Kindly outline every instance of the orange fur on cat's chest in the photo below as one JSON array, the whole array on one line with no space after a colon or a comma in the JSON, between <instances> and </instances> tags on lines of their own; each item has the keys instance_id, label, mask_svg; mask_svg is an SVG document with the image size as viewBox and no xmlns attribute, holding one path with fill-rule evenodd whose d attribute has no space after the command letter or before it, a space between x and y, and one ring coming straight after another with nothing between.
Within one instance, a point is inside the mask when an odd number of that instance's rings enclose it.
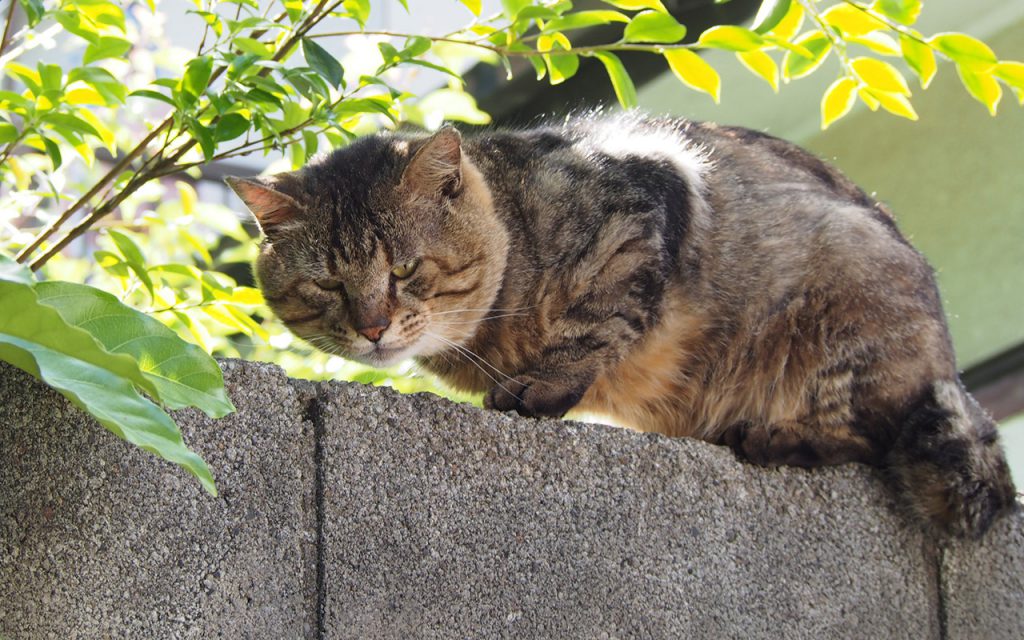
<instances>
[{"instance_id":1,"label":"orange fur on cat's chest","mask_svg":"<svg viewBox=\"0 0 1024 640\"><path fill-rule=\"evenodd\" d=\"M574 410L609 416L624 426L640 430L658 432L670 435L694 435L680 419L679 405L688 397L696 395L699 381L686 378L685 366L693 347L700 339L706 319L701 316L670 304L658 326L623 360L599 376Z\"/></svg>"}]
</instances>

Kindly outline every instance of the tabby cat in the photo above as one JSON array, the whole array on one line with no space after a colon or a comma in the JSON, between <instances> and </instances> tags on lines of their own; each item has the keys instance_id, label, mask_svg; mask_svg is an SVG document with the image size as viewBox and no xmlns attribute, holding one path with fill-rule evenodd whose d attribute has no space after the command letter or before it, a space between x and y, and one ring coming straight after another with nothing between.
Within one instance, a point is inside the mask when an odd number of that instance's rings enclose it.
<instances>
[{"instance_id":1,"label":"tabby cat","mask_svg":"<svg viewBox=\"0 0 1024 640\"><path fill-rule=\"evenodd\" d=\"M327 352L382 367L410 357L457 389L486 392L485 406L532 416L561 416L571 409L607 414L634 428L728 445L742 458L764 465L818 466L856 461L883 467L921 520L958 536L979 536L1014 503L1015 492L994 423L961 385L932 270L896 229L891 213L831 167L795 145L751 130L634 114L612 117L587 114L554 126L462 136L449 126L432 135L380 134L361 139L296 171L258 179L228 178L266 233L255 271L269 305L294 333Z\"/></svg>"}]
</instances>

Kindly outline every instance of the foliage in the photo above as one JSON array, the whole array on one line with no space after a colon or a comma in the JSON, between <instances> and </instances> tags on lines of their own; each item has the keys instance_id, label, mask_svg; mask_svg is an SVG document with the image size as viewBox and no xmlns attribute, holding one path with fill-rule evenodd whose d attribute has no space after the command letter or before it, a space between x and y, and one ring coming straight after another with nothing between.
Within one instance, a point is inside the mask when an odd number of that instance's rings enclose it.
<instances>
[{"instance_id":1,"label":"foliage","mask_svg":"<svg viewBox=\"0 0 1024 640\"><path fill-rule=\"evenodd\" d=\"M605 0L603 9L576 10L568 0L502 0L502 12L482 17L480 0L462 0L466 26L441 36L367 29L367 20L386 0L321 0L315 1L198 0L187 16L162 16L153 0L119 3L106 0L16 0L28 26L13 32L14 0L0 11L6 18L0 49L0 66L10 89L0 92L0 250L48 278L40 283L8 261L0 263L0 297L19 312L0 321L0 357L42 378L119 435L190 469L212 490L210 471L182 444L180 433L160 407L195 406L216 417L231 411L217 367L205 353L277 360L294 373L393 383L409 390L429 385L404 371L376 372L298 346L266 310L257 289L241 286L228 274L253 259L253 232L222 206L201 202L190 181L200 165L257 152L286 151L288 166L297 167L318 150L342 145L362 133L408 120L432 129L448 118L479 124L490 120L462 88L461 73L477 60L503 65L509 75L524 67L554 85L573 77L588 56L602 63L622 107L636 106L638 93L618 53L636 50L660 57L683 84L721 100L720 74L696 52L708 49L726 50L774 89L819 71L832 56L840 74L821 99L823 128L847 114L856 102L916 120L908 72L927 88L943 58L953 62L967 91L995 113L1006 87L1024 103L1024 63L999 60L986 44L961 33L922 34L914 28L923 0L828 1L818 0L765 0L751 26L721 25L693 35L656 0ZM197 47L189 52L169 46L160 28L161 17L196 25ZM602 44L575 46L572 39L592 27L614 28L619 35ZM410 91L412 74L433 74L440 89L416 96ZM331 52L339 41L352 42L354 54L339 60ZM38 55L54 46L64 56Z\"/></svg>"}]
</instances>

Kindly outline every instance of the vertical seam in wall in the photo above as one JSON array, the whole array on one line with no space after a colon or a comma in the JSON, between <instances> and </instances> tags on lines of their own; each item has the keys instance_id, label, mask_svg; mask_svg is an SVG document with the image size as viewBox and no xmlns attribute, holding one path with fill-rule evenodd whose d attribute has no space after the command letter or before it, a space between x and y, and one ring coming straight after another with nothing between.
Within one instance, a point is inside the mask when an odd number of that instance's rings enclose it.
<instances>
[{"instance_id":1,"label":"vertical seam in wall","mask_svg":"<svg viewBox=\"0 0 1024 640\"><path fill-rule=\"evenodd\" d=\"M943 561L945 552L945 548L939 545L935 545L935 551L934 555L937 595L937 609L939 633L940 640L947 640L948 636L947 604L945 590L943 582Z\"/></svg>"},{"instance_id":2,"label":"vertical seam in wall","mask_svg":"<svg viewBox=\"0 0 1024 640\"><path fill-rule=\"evenodd\" d=\"M306 419L312 424L314 445L313 460L314 468L313 487L315 530L315 588L314 637L318 640L325 638L325 618L326 602L324 548L324 515L325 511L324 498L325 473L323 463L324 457L323 446L325 427L322 412L323 403L325 399L322 387L317 384L315 393L308 399L305 415Z\"/></svg>"}]
</instances>

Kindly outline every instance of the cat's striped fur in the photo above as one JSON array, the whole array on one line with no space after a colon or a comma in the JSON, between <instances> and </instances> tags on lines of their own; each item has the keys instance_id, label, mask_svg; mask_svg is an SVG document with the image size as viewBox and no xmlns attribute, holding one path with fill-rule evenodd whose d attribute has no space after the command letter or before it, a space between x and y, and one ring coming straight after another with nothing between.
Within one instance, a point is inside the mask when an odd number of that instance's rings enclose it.
<instances>
[{"instance_id":1,"label":"cat's striped fur","mask_svg":"<svg viewBox=\"0 0 1024 640\"><path fill-rule=\"evenodd\" d=\"M519 131L492 131L465 138L449 127L432 136L380 135L364 138L294 173L256 180L230 180L267 232L256 272L269 304L297 335L328 351L380 366L411 356L456 388L486 392L486 406L531 415L560 416L573 409L609 414L634 428L730 445L741 457L762 464L820 465L859 461L885 468L922 519L956 535L980 535L1014 500L1014 490L993 422L962 388L931 268L898 232L890 213L834 169L796 146L749 130L627 114L619 117L578 117L559 125Z\"/></svg>"}]
</instances>

